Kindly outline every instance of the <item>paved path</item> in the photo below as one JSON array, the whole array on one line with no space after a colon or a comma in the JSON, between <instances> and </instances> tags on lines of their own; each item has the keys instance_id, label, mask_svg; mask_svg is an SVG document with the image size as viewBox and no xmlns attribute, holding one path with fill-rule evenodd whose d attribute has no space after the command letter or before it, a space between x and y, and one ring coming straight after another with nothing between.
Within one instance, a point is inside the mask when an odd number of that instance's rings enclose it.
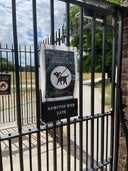
<instances>
[{"instance_id":1,"label":"paved path","mask_svg":"<svg viewBox=\"0 0 128 171\"><path fill-rule=\"evenodd\" d=\"M86 163L86 158L88 155L88 163L90 163L91 149L91 141L93 141L94 145L94 161L96 162L97 160L97 158L99 162L101 158L101 148L104 147L104 159L108 154L110 157L110 142L111 128L110 123L111 125L110 118L110 117L106 118L102 121L101 117L100 119L95 119L94 122L94 133L92 136L91 131L91 121L85 122L83 122L83 143L84 159ZM86 81L88 82L84 82L83 87L83 116L91 116L91 90L90 81ZM100 89L95 88L94 91L94 114L101 114L101 94L99 90ZM102 124L104 125L104 145L103 145L101 140ZM74 140L74 136L73 131L74 133L74 128L75 127L71 126L71 138L73 142ZM77 134L78 135L80 131L80 128L78 123L76 128ZM79 147L79 136L76 136L77 138L76 142ZM102 79L98 79L95 81L99 81ZM77 91L79 91L78 88ZM78 95L78 92L77 93Z\"/></svg>"}]
</instances>

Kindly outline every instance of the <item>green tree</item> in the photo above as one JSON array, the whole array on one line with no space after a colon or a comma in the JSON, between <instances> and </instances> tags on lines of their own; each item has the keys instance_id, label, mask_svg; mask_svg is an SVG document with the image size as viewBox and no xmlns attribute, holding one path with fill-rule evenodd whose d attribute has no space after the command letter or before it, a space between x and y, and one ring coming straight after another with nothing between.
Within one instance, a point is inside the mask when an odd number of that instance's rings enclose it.
<instances>
[{"instance_id":1,"label":"green tree","mask_svg":"<svg viewBox=\"0 0 128 171\"><path fill-rule=\"evenodd\" d=\"M5 58L0 58L0 72L9 72L14 70L14 64L12 62Z\"/></svg>"},{"instance_id":2,"label":"green tree","mask_svg":"<svg viewBox=\"0 0 128 171\"><path fill-rule=\"evenodd\" d=\"M83 71L86 72L90 72L91 70L91 53L92 31L91 26L90 28L84 29L83 44L83 49L84 53L83 60ZM102 36L103 28L103 24L101 23L102 24L97 24L95 34L95 72L101 72L102 70L102 44L103 34ZM71 30L71 46L73 46L77 47L79 54L79 26L80 28L79 17L77 20L76 17L79 13L79 7L75 6L71 6L70 8L70 12ZM107 39L106 46L106 62L105 69L109 76L111 71L112 55L112 28L107 26L107 30L106 35ZM111 25L112 23L112 19L113 18L109 17L107 19L107 25ZM91 20L84 18L84 26L86 26ZM118 5L119 3L121 1L117 0ZM79 63L79 58L78 60L78 65Z\"/></svg>"},{"instance_id":3,"label":"green tree","mask_svg":"<svg viewBox=\"0 0 128 171\"><path fill-rule=\"evenodd\" d=\"M116 4L121 5L122 0L110 0L108 1Z\"/></svg>"},{"instance_id":4,"label":"green tree","mask_svg":"<svg viewBox=\"0 0 128 171\"><path fill-rule=\"evenodd\" d=\"M29 72L34 72L35 71L35 67L33 66L27 65L24 67L24 71Z\"/></svg>"}]
</instances>

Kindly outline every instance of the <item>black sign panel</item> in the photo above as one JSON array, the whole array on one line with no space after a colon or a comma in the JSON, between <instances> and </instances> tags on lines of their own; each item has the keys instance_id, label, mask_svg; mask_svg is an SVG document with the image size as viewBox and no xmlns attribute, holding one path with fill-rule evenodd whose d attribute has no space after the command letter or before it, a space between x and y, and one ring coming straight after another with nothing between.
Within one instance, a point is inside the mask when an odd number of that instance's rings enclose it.
<instances>
[{"instance_id":1,"label":"black sign panel","mask_svg":"<svg viewBox=\"0 0 128 171\"><path fill-rule=\"evenodd\" d=\"M45 97L46 99L51 98L56 98L68 96L73 96L75 83L76 76L75 67L74 52L72 51L67 51L51 49L45 49L44 53L45 59L45 60L46 86Z\"/></svg>"},{"instance_id":2,"label":"black sign panel","mask_svg":"<svg viewBox=\"0 0 128 171\"><path fill-rule=\"evenodd\" d=\"M42 103L43 118L42 118L44 122L46 122L58 120L70 117L76 116L78 111L77 106L77 100L75 97L74 99L70 99L58 101L46 102Z\"/></svg>"},{"instance_id":3,"label":"black sign panel","mask_svg":"<svg viewBox=\"0 0 128 171\"><path fill-rule=\"evenodd\" d=\"M0 74L0 95L6 95L10 94L11 90L11 75L7 74Z\"/></svg>"},{"instance_id":4,"label":"black sign panel","mask_svg":"<svg viewBox=\"0 0 128 171\"><path fill-rule=\"evenodd\" d=\"M76 48L73 47L59 46L43 45L41 46L40 61L40 85L42 102L41 105L42 111L41 116L42 114L41 119L45 122L53 121L71 117L77 115L77 100L75 97L74 99L76 87L77 73L76 57L75 52L76 54Z\"/></svg>"}]
</instances>

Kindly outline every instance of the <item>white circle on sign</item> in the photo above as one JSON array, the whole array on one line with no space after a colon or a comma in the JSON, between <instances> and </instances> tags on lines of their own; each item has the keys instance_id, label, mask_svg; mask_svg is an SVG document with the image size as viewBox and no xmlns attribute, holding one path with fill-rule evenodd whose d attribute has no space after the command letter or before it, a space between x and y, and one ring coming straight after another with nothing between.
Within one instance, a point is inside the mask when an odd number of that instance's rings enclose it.
<instances>
[{"instance_id":1,"label":"white circle on sign","mask_svg":"<svg viewBox=\"0 0 128 171\"><path fill-rule=\"evenodd\" d=\"M51 77L50 77L52 85L56 88L59 89L63 89L69 86L69 85L71 81L71 73L69 69L67 67L63 66L59 66L55 68L54 68L51 73Z\"/></svg>"},{"instance_id":2,"label":"white circle on sign","mask_svg":"<svg viewBox=\"0 0 128 171\"><path fill-rule=\"evenodd\" d=\"M8 89L8 85L6 81L0 81L0 91L6 91Z\"/></svg>"}]
</instances>

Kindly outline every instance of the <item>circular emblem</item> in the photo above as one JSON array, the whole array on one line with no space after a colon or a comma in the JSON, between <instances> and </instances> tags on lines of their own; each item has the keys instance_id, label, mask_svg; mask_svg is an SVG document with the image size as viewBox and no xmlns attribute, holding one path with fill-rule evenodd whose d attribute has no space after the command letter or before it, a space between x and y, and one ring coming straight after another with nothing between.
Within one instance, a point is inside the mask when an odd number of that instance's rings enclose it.
<instances>
[{"instance_id":1,"label":"circular emblem","mask_svg":"<svg viewBox=\"0 0 128 171\"><path fill-rule=\"evenodd\" d=\"M6 91L8 89L8 85L6 81L0 81L0 91Z\"/></svg>"},{"instance_id":2,"label":"circular emblem","mask_svg":"<svg viewBox=\"0 0 128 171\"><path fill-rule=\"evenodd\" d=\"M54 68L51 73L51 77L50 77L52 85L56 88L59 89L63 89L69 86L69 85L71 81L71 73L69 69L67 67L63 66L59 66L55 68Z\"/></svg>"}]
</instances>

